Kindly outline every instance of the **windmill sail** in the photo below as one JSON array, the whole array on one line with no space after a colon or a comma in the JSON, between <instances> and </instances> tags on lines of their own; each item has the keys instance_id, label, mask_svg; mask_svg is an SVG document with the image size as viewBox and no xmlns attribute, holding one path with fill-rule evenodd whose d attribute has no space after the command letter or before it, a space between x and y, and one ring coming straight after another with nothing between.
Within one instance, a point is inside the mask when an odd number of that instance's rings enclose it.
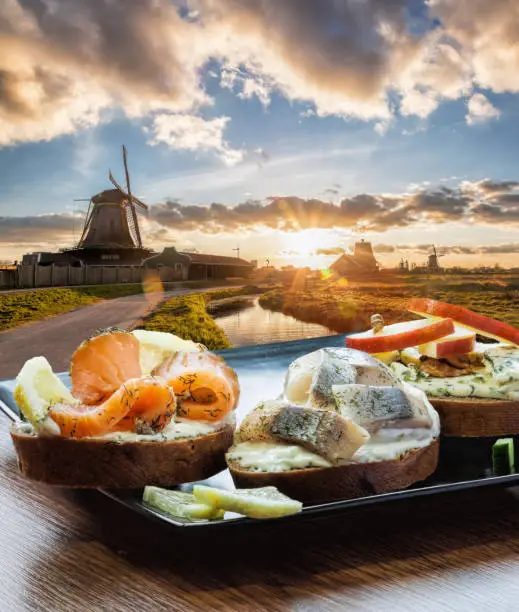
<instances>
[{"instance_id":1,"label":"windmill sail","mask_svg":"<svg viewBox=\"0 0 519 612\"><path fill-rule=\"evenodd\" d=\"M123 145L123 158L127 189L127 193L129 197L128 205L131 211L132 224L132 228L136 236L137 240L137 246L142 249L142 243L138 223L137 216L134 203L132 198L130 184L130 179L127 162L127 151L125 145Z\"/></svg>"}]
</instances>

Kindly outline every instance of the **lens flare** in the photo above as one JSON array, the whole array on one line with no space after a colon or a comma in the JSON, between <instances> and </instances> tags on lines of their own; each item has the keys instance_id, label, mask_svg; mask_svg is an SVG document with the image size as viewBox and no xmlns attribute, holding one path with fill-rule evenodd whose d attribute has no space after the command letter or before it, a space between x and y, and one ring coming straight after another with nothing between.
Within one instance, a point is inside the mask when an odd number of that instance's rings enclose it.
<instances>
[{"instance_id":1,"label":"lens flare","mask_svg":"<svg viewBox=\"0 0 519 612\"><path fill-rule=\"evenodd\" d=\"M163 284L161 280L159 275L154 271L148 270L150 271L146 271L144 277L142 281L143 292L148 302L155 304L163 299L164 293Z\"/></svg>"},{"instance_id":2,"label":"lens flare","mask_svg":"<svg viewBox=\"0 0 519 612\"><path fill-rule=\"evenodd\" d=\"M324 268L320 270L320 274L321 280L325 280L324 281L328 280L332 277L332 273L330 269L328 268Z\"/></svg>"}]
</instances>

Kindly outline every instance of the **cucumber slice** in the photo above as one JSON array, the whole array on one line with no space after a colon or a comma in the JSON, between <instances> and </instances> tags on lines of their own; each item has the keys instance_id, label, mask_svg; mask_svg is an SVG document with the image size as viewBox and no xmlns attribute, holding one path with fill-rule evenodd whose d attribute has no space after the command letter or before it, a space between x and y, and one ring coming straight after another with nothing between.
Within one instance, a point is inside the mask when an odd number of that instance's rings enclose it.
<instances>
[{"instance_id":1,"label":"cucumber slice","mask_svg":"<svg viewBox=\"0 0 519 612\"><path fill-rule=\"evenodd\" d=\"M503 438L497 440L492 447L492 462L494 475L507 475L515 472L515 463L514 442L513 438Z\"/></svg>"},{"instance_id":2,"label":"cucumber slice","mask_svg":"<svg viewBox=\"0 0 519 612\"><path fill-rule=\"evenodd\" d=\"M268 518L276 518L293 514L301 511L302 503L286 496L280 492L274 486L252 489L245 489L230 491L199 485L195 485L192 492L199 502L224 510L238 513L253 518L261 519Z\"/></svg>"},{"instance_id":3,"label":"cucumber slice","mask_svg":"<svg viewBox=\"0 0 519 612\"><path fill-rule=\"evenodd\" d=\"M193 494L176 490L169 490L147 485L144 490L143 497L143 502L174 517L180 518L191 521L202 521L214 519L222 519L224 515L224 511L210 506L200 502L195 498Z\"/></svg>"}]
</instances>

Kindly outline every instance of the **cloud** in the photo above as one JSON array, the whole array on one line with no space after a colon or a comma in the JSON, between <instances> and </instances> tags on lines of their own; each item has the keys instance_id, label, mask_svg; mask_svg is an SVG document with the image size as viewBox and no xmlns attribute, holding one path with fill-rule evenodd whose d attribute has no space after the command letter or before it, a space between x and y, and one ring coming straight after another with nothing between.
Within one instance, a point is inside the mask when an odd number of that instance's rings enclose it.
<instances>
[{"instance_id":1,"label":"cloud","mask_svg":"<svg viewBox=\"0 0 519 612\"><path fill-rule=\"evenodd\" d=\"M396 248L394 245L382 244L376 244L374 245L373 246L373 251L377 253L391 253L395 252Z\"/></svg>"},{"instance_id":2,"label":"cloud","mask_svg":"<svg viewBox=\"0 0 519 612\"><path fill-rule=\"evenodd\" d=\"M233 149L224 139L223 132L230 118L224 116L206 120L193 115L177 114L159 114L154 117L151 129L152 137L149 142L153 144L164 143L178 150L203 151L216 151L227 166L232 166L243 160L244 150Z\"/></svg>"},{"instance_id":3,"label":"cloud","mask_svg":"<svg viewBox=\"0 0 519 612\"><path fill-rule=\"evenodd\" d=\"M316 255L327 255L325 256L333 255L337 255L341 254L345 252L345 249L341 247L332 247L330 248L320 248L316 249L315 254Z\"/></svg>"},{"instance_id":4,"label":"cloud","mask_svg":"<svg viewBox=\"0 0 519 612\"><path fill-rule=\"evenodd\" d=\"M256 75L236 67L230 65L222 68L220 82L221 87L226 88L236 93L239 98L244 99L257 98L266 109L269 106L272 92L274 85L272 81L260 75Z\"/></svg>"},{"instance_id":5,"label":"cloud","mask_svg":"<svg viewBox=\"0 0 519 612\"><path fill-rule=\"evenodd\" d=\"M470 197L460 192L459 189L453 189L446 187L442 187L437 190L423 190L413 194L408 198L407 211L415 211L417 215L426 215L429 220L434 219L438 221L455 220L459 218L466 210L471 201Z\"/></svg>"},{"instance_id":6,"label":"cloud","mask_svg":"<svg viewBox=\"0 0 519 612\"><path fill-rule=\"evenodd\" d=\"M495 245L482 245L478 246L458 245L445 246L437 247L437 252L441 255L471 255L494 254L508 254L519 253L519 242L514 243L507 243ZM375 244L373 250L378 253L392 253L397 252L419 254L419 255L430 254L432 251L432 244L399 244L395 245L385 244Z\"/></svg>"},{"instance_id":7,"label":"cloud","mask_svg":"<svg viewBox=\"0 0 519 612\"><path fill-rule=\"evenodd\" d=\"M55 249L56 242L68 238L72 238L73 224L78 228L83 219L68 213L57 213L53 214L47 214L30 216L16 217L0 216L0 234L1 238L0 242L9 242L9 243L38 241L39 242L52 242Z\"/></svg>"},{"instance_id":8,"label":"cloud","mask_svg":"<svg viewBox=\"0 0 519 612\"><path fill-rule=\"evenodd\" d=\"M492 195L496 195L513 191L517 190L519 187L519 182L512 180L507 180L497 181L489 179L485 179L474 184L476 188L480 190L485 194Z\"/></svg>"},{"instance_id":9,"label":"cloud","mask_svg":"<svg viewBox=\"0 0 519 612\"><path fill-rule=\"evenodd\" d=\"M180 17L175 7L165 0L137 0L133 2L76 0L73 5L65 0L30 0L23 2L8 0L0 5L0 145L26 141L46 140L98 124L105 112L120 109L129 116L142 116L155 110L181 111L191 109L210 101L200 83L199 67L206 61L206 55L186 43L191 25Z\"/></svg>"},{"instance_id":10,"label":"cloud","mask_svg":"<svg viewBox=\"0 0 519 612\"><path fill-rule=\"evenodd\" d=\"M488 246L480 247L479 252L487 254L500 254L519 253L519 243L508 243L510 244L492 245Z\"/></svg>"},{"instance_id":11,"label":"cloud","mask_svg":"<svg viewBox=\"0 0 519 612\"><path fill-rule=\"evenodd\" d=\"M519 4L505 0L429 0L426 14L411 17L406 0L341 0L282 0L191 0L187 6L185 0L74 0L4 0L0 5L0 146L29 141L47 140L94 126L120 112L131 118L176 117L200 117L200 111L214 102L205 89L205 79L217 75L219 84L243 99L258 99L266 109L274 93L307 105L304 113L374 121L375 129L383 134L397 113L426 118L444 101L470 96L467 122L474 123L499 116L483 93L470 94L475 87L495 92L519 92ZM230 145L210 148L224 160L234 164L242 157ZM165 142L176 147L182 139L166 137Z\"/></svg>"},{"instance_id":12,"label":"cloud","mask_svg":"<svg viewBox=\"0 0 519 612\"><path fill-rule=\"evenodd\" d=\"M482 93L477 93L472 95L468 102L468 112L465 118L468 125L471 125L484 123L490 120L499 118L501 112L491 104L491 103Z\"/></svg>"},{"instance_id":13,"label":"cloud","mask_svg":"<svg viewBox=\"0 0 519 612\"><path fill-rule=\"evenodd\" d=\"M519 48L517 44L519 37L519 3L508 0L448 0L430 0L429 4L431 16L439 20L446 35L454 40L469 58L474 81L479 87L499 92L519 92Z\"/></svg>"},{"instance_id":14,"label":"cloud","mask_svg":"<svg viewBox=\"0 0 519 612\"><path fill-rule=\"evenodd\" d=\"M370 231L381 232L404 227L448 223L456 223L488 225L507 223L519 226L519 184L512 180L495 181L485 179L478 182L463 181L457 187L433 186L415 187L413 191L398 194L360 194L342 199L339 205L316 198L306 199L294 196L272 197L265 202L250 200L231 207L216 202L208 206L188 205L172 200L152 206L150 210L151 217L164 225L181 229L213 233L264 227L286 231L295 231L311 228L345 228L363 232Z\"/></svg>"}]
</instances>

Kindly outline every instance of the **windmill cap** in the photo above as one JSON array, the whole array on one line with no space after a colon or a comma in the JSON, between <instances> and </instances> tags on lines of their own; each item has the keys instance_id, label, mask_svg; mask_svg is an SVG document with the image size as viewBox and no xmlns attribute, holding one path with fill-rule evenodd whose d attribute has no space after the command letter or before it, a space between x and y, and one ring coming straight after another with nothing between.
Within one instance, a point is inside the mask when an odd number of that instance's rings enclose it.
<instances>
[{"instance_id":1,"label":"windmill cap","mask_svg":"<svg viewBox=\"0 0 519 612\"><path fill-rule=\"evenodd\" d=\"M127 196L117 189L108 189L110 190L105 190L100 193L93 196L91 201L96 204L106 202L123 203L127 201Z\"/></svg>"}]
</instances>

